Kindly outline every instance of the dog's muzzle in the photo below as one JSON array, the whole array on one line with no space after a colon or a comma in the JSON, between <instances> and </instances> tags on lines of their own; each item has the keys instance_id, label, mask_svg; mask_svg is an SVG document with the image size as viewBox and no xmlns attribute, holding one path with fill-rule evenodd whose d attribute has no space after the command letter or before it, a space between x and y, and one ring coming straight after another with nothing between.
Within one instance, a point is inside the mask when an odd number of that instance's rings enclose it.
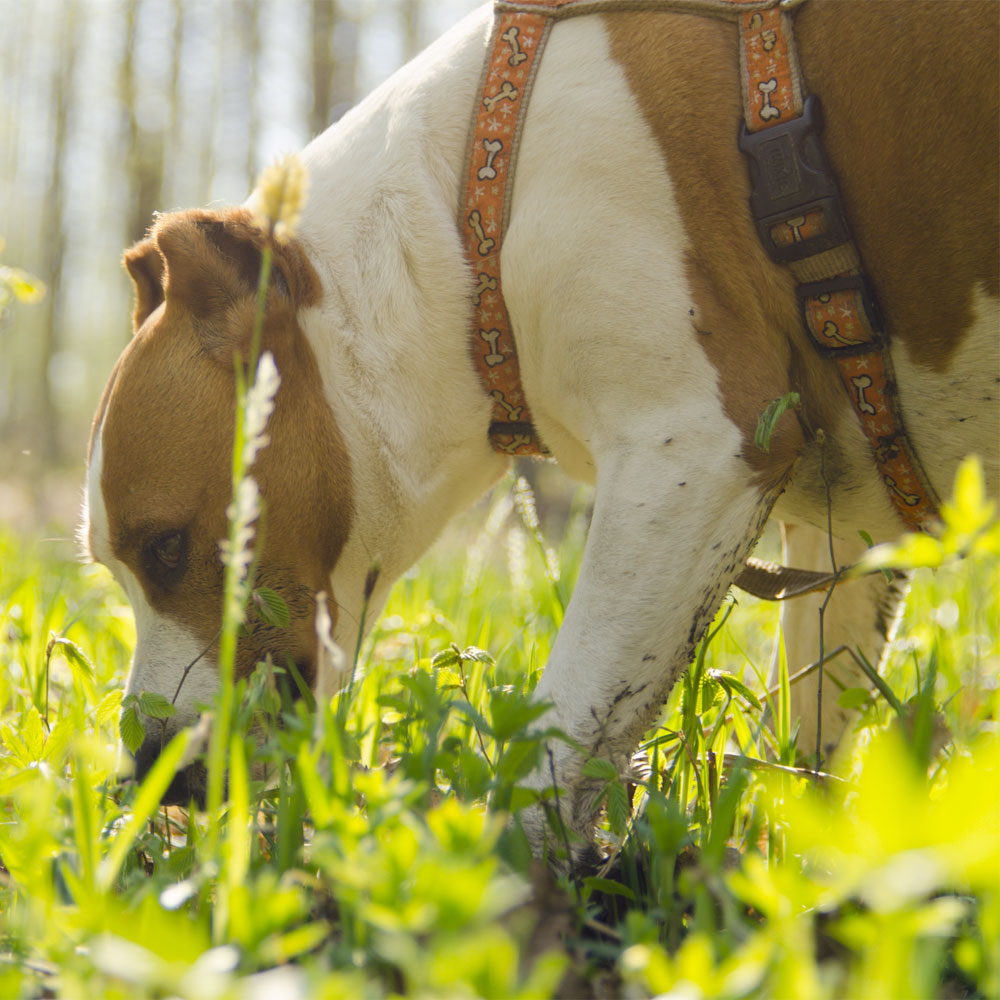
<instances>
[{"instance_id":1,"label":"dog's muzzle","mask_svg":"<svg viewBox=\"0 0 1000 1000\"><path fill-rule=\"evenodd\" d=\"M192 800L200 810L205 807L207 788L207 768L199 761L195 761L179 770L172 779L161 799L162 805L181 805L186 807ZM158 732L148 735L133 757L135 767L133 779L137 784L145 780L159 756L162 746L162 740Z\"/></svg>"}]
</instances>

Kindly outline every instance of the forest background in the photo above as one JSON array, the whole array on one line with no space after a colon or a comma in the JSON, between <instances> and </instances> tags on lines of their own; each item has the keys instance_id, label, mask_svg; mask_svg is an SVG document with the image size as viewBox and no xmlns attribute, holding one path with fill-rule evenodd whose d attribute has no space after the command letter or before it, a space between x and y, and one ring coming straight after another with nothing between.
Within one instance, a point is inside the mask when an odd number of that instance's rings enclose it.
<instances>
[{"instance_id":1,"label":"forest background","mask_svg":"<svg viewBox=\"0 0 1000 1000\"><path fill-rule=\"evenodd\" d=\"M36 305L15 305L0 321L0 517L16 527L73 520L90 422L105 380L130 335L131 286L120 262L123 249L142 237L155 211L243 202L259 172L280 155L298 150L415 53L476 5L473 0L93 0L0 0L0 253L0 266L15 266L40 279L48 291Z\"/></svg>"}]
</instances>

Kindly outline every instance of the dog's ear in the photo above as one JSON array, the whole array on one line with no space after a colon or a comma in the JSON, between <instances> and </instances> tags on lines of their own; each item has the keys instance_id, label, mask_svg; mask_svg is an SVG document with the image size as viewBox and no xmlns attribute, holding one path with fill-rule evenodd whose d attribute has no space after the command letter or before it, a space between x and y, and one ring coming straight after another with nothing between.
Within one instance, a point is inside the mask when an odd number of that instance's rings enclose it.
<instances>
[{"instance_id":1,"label":"dog's ear","mask_svg":"<svg viewBox=\"0 0 1000 1000\"><path fill-rule=\"evenodd\" d=\"M207 351L229 365L234 349L246 354L253 325L262 257L267 238L245 208L218 212L194 210L161 216L151 234L166 265L164 286L167 308L182 308L195 316ZM274 245L266 307L266 330L277 331L292 321L296 307L313 303L318 297L319 281L300 248L293 244Z\"/></svg>"},{"instance_id":2,"label":"dog's ear","mask_svg":"<svg viewBox=\"0 0 1000 1000\"><path fill-rule=\"evenodd\" d=\"M161 215L151 233L166 264L165 290L168 306L181 306L202 319L221 315L242 301L255 296L260 270L264 236L241 212L225 213L195 210ZM279 294L288 292L279 278L271 287Z\"/></svg>"},{"instance_id":3,"label":"dog's ear","mask_svg":"<svg viewBox=\"0 0 1000 1000\"><path fill-rule=\"evenodd\" d=\"M135 304L133 312L133 330L137 331L145 320L164 300L163 282L164 268L163 259L154 240L150 238L146 238L125 252L123 262L134 283L135 295Z\"/></svg>"},{"instance_id":4,"label":"dog's ear","mask_svg":"<svg viewBox=\"0 0 1000 1000\"><path fill-rule=\"evenodd\" d=\"M168 317L174 309L194 318L205 352L230 367L235 350L247 356L257 308L257 288L267 237L246 209L236 208L219 211L194 210L160 215L149 236L161 268L160 297L153 308L165 299ZM264 318L264 343L272 350L278 350L283 332L295 328L295 311L301 306L314 304L320 296L320 280L297 243L272 244L272 260ZM153 264L141 243L125 260L136 282L140 301L136 311L137 318L145 300L152 301L149 278Z\"/></svg>"}]
</instances>

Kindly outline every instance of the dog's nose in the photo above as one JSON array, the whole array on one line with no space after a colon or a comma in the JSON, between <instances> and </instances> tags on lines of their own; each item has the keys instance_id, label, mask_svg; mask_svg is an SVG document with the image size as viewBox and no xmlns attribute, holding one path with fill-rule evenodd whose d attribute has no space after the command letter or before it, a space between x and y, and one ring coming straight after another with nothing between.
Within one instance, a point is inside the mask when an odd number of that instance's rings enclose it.
<instances>
[{"instance_id":1,"label":"dog's nose","mask_svg":"<svg viewBox=\"0 0 1000 1000\"><path fill-rule=\"evenodd\" d=\"M204 765L196 761L176 772L161 799L162 805L187 805L193 800L199 808L204 808L207 782L207 774ZM160 734L149 734L133 757L135 764L134 780L139 783L145 780L159 756L162 744Z\"/></svg>"}]
</instances>

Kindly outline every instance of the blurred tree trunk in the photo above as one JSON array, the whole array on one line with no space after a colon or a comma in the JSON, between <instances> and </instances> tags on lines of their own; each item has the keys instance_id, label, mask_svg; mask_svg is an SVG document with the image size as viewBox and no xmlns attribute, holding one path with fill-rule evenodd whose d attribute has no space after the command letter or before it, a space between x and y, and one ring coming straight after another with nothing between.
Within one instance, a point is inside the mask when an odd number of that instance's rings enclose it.
<instances>
[{"instance_id":1,"label":"blurred tree trunk","mask_svg":"<svg viewBox=\"0 0 1000 1000\"><path fill-rule=\"evenodd\" d=\"M168 149L171 157L177 156L180 149L181 131L181 63L185 21L183 0L172 0L173 24L169 78L169 122L164 147L164 154ZM165 162L161 194L166 197L166 205L175 205L177 193L169 182Z\"/></svg>"},{"instance_id":2,"label":"blurred tree trunk","mask_svg":"<svg viewBox=\"0 0 1000 1000\"><path fill-rule=\"evenodd\" d=\"M163 130L154 131L144 128L136 113L138 93L135 61L137 20L142 0L127 0L125 7L126 28L120 75L120 98L127 121L126 129L125 168L129 186L128 205L126 221L126 242L130 244L142 238L150 223L152 214L161 204L163 180Z\"/></svg>"},{"instance_id":3,"label":"blurred tree trunk","mask_svg":"<svg viewBox=\"0 0 1000 1000\"><path fill-rule=\"evenodd\" d=\"M311 138L320 134L341 116L357 99L356 87L359 28L356 17L345 13L335 0L316 0L310 7L311 68L313 101L308 121Z\"/></svg>"},{"instance_id":4,"label":"blurred tree trunk","mask_svg":"<svg viewBox=\"0 0 1000 1000\"><path fill-rule=\"evenodd\" d=\"M54 67L52 89L53 127L50 163L49 184L42 217L43 246L47 254L45 273L51 290L45 300L45 315L41 333L39 368L40 437L39 448L45 461L56 463L62 457L59 436L60 421L49 376L52 360L59 350L61 339L59 335L62 275L66 246L64 209L66 156L70 109L73 101L76 54L76 29L78 18L78 0L68 0L62 7L57 39L59 58Z\"/></svg>"},{"instance_id":5,"label":"blurred tree trunk","mask_svg":"<svg viewBox=\"0 0 1000 1000\"><path fill-rule=\"evenodd\" d=\"M259 126L258 101L259 97L260 27L260 0L244 0L240 7L243 47L248 63L247 128L245 165L248 189L252 186L259 169L256 158L256 151Z\"/></svg>"},{"instance_id":6,"label":"blurred tree trunk","mask_svg":"<svg viewBox=\"0 0 1000 1000\"><path fill-rule=\"evenodd\" d=\"M227 12L225 4L213 4L196 5L190 9L197 29L210 38L212 58L203 65L195 67L203 78L199 82L205 88L200 98L201 103L191 110L197 115L199 122L194 134L198 167L196 178L197 182L195 200L202 204L209 198L216 167L216 131L222 83L221 67L223 47L226 41L223 26Z\"/></svg>"},{"instance_id":7,"label":"blurred tree trunk","mask_svg":"<svg viewBox=\"0 0 1000 1000\"><path fill-rule=\"evenodd\" d=\"M333 83L335 67L334 48L334 27L338 17L336 0L314 0L310 8L311 21L310 26L311 49L312 104L309 120L310 136L316 136L330 125L333 100Z\"/></svg>"},{"instance_id":8,"label":"blurred tree trunk","mask_svg":"<svg viewBox=\"0 0 1000 1000\"><path fill-rule=\"evenodd\" d=\"M403 54L405 59L409 59L416 54L420 47L421 0L401 0Z\"/></svg>"},{"instance_id":9,"label":"blurred tree trunk","mask_svg":"<svg viewBox=\"0 0 1000 1000\"><path fill-rule=\"evenodd\" d=\"M359 96L357 92L358 52L359 47L360 27L356 16L348 16L341 13L335 22L333 28L332 48L334 63L330 112L326 126L338 119L355 103Z\"/></svg>"}]
</instances>

